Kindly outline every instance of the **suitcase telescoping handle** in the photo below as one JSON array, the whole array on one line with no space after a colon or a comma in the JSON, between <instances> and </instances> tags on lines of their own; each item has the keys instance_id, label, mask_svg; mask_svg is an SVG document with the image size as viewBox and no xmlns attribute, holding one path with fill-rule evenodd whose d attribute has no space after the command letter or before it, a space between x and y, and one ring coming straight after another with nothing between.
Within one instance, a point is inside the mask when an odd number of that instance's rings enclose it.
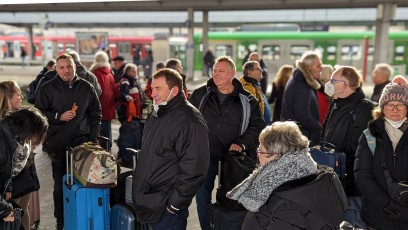
<instances>
[{"instance_id":1,"label":"suitcase telescoping handle","mask_svg":"<svg viewBox=\"0 0 408 230\"><path fill-rule=\"evenodd\" d=\"M108 151L109 151L110 141L108 137L102 136L98 136L98 139L100 139L102 143L106 144L103 146L102 145L100 142L101 147Z\"/></svg>"},{"instance_id":2,"label":"suitcase telescoping handle","mask_svg":"<svg viewBox=\"0 0 408 230\"><path fill-rule=\"evenodd\" d=\"M73 185L73 152L72 154L73 149L71 147L67 147L66 150L66 166L67 174L66 181L68 185Z\"/></svg>"},{"instance_id":3,"label":"suitcase telescoping handle","mask_svg":"<svg viewBox=\"0 0 408 230\"><path fill-rule=\"evenodd\" d=\"M138 150L131 148L126 148L126 151L132 155L133 163L133 171L135 171L137 165L138 159L138 157L140 150Z\"/></svg>"}]
</instances>

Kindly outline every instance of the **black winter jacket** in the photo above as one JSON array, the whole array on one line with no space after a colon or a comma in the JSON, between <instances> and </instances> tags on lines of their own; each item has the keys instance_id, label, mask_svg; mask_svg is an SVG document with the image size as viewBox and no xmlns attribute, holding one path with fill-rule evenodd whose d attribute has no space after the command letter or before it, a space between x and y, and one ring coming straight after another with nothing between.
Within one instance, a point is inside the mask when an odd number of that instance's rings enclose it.
<instances>
[{"instance_id":1,"label":"black winter jacket","mask_svg":"<svg viewBox=\"0 0 408 230\"><path fill-rule=\"evenodd\" d=\"M384 206L392 201L387 191L387 186L381 162L385 158L391 178L395 181L408 181L408 172L407 168L408 162L408 130L406 130L397 145L395 152L395 164L393 160L393 149L391 141L385 129L385 120L381 118L373 121L369 123L369 127L370 133L377 139L374 155L368 146L366 137L363 133L360 138L355 161L354 172L357 184L363 196L363 203L361 215L363 220L370 226L380 230L384 229L397 230L408 229L408 220L401 222L393 221L387 218L384 211Z\"/></svg>"},{"instance_id":2,"label":"black winter jacket","mask_svg":"<svg viewBox=\"0 0 408 230\"><path fill-rule=\"evenodd\" d=\"M174 211L174 208L182 210L188 208L197 190L201 186L203 179L207 173L209 162L208 131L205 121L200 112L187 101L183 93L179 93L176 97L169 101L167 105L159 107L158 114L154 111L148 116L144 129L144 133L142 141L142 145L137 168L133 175L133 201L135 205L137 220L147 223L154 223L160 220L167 207Z\"/></svg>"},{"instance_id":3,"label":"black winter jacket","mask_svg":"<svg viewBox=\"0 0 408 230\"><path fill-rule=\"evenodd\" d=\"M368 127L368 123L372 118L371 112L373 108L373 104L371 101L364 99L365 96L361 88L358 88L357 91L346 98L342 98L334 99L330 105L329 111L323 124L323 140L336 146L336 150L346 153L346 178L345 189L348 196L357 196L361 195L354 181L353 166L354 168L354 158L358 143L359 138L363 131Z\"/></svg>"},{"instance_id":4,"label":"black winter jacket","mask_svg":"<svg viewBox=\"0 0 408 230\"><path fill-rule=\"evenodd\" d=\"M234 90L225 100L221 105L217 92L218 90L212 79L209 79L206 86L203 86L194 91L189 100L194 106L200 110L207 122L209 129L209 140L211 161L216 161L221 157L225 156L228 151L231 144L236 144L243 146L249 156L256 159L256 149L259 145L258 138L260 133L265 126L265 123L262 117L258 102L249 92L243 89L242 85L237 79L233 79Z\"/></svg>"},{"instance_id":5,"label":"black winter jacket","mask_svg":"<svg viewBox=\"0 0 408 230\"><path fill-rule=\"evenodd\" d=\"M242 230L274 230L315 229L334 229L343 219L343 214L347 207L347 199L340 183L335 173L328 169L320 167L318 174L287 182L276 189L271 195L267 202L260 208L258 212L248 212L243 223Z\"/></svg>"},{"instance_id":6,"label":"black winter jacket","mask_svg":"<svg viewBox=\"0 0 408 230\"><path fill-rule=\"evenodd\" d=\"M4 191L6 183L11 177L12 160L13 156L16 151L17 147L17 143L12 134L10 128L9 124L9 120L8 118L4 118L4 119L0 121L0 166L1 164L0 171L0 193L1 195ZM11 191L10 187L9 185L7 191Z\"/></svg>"},{"instance_id":7,"label":"black winter jacket","mask_svg":"<svg viewBox=\"0 0 408 230\"><path fill-rule=\"evenodd\" d=\"M312 88L308 84L305 79L304 75L298 68L294 73L293 77L289 79L285 87L282 104L281 118L286 121L286 120L290 120L298 122L300 129L305 136L307 136L312 143L318 143L320 139L321 131L321 125L319 121L319 112L317 100L316 90Z\"/></svg>"},{"instance_id":8,"label":"black winter jacket","mask_svg":"<svg viewBox=\"0 0 408 230\"><path fill-rule=\"evenodd\" d=\"M100 132L101 116L101 108L98 97L92 85L85 80L75 76L71 83L65 82L58 75L43 85L37 95L35 106L48 118L49 126L47 134L47 145L49 152L56 153L64 152L67 146L74 147L88 141L95 141ZM71 109L75 102L78 107L76 116L73 120L66 122L60 120L60 115ZM64 156L55 156L58 157L66 157Z\"/></svg>"},{"instance_id":9,"label":"black winter jacket","mask_svg":"<svg viewBox=\"0 0 408 230\"><path fill-rule=\"evenodd\" d=\"M79 77L87 81L92 84L94 88L99 98L100 95L101 97L102 91L102 90L95 75L90 71L85 68L81 63L77 62L75 62L76 66L76 73L78 76Z\"/></svg>"}]
</instances>

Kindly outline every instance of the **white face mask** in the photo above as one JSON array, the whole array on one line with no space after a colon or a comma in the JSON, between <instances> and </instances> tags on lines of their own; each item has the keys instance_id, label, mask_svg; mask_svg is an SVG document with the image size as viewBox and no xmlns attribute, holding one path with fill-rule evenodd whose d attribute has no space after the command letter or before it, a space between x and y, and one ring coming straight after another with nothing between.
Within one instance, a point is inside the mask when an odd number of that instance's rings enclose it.
<instances>
[{"instance_id":1,"label":"white face mask","mask_svg":"<svg viewBox=\"0 0 408 230\"><path fill-rule=\"evenodd\" d=\"M389 119L385 118L385 119L392 127L397 129L401 127L404 122L405 122L407 118L405 118L400 121L393 121Z\"/></svg>"},{"instance_id":2,"label":"white face mask","mask_svg":"<svg viewBox=\"0 0 408 230\"><path fill-rule=\"evenodd\" d=\"M159 106L162 105L162 106L167 105L168 101L172 99L171 97L170 99L171 95L173 88L172 88L169 93L165 101L164 101L159 104L156 103L154 99L153 102L153 110L157 113L159 109Z\"/></svg>"},{"instance_id":3,"label":"white face mask","mask_svg":"<svg viewBox=\"0 0 408 230\"><path fill-rule=\"evenodd\" d=\"M334 86L331 82L328 82L325 84L324 91L328 96L332 97L334 94L342 91L342 89L337 91L335 91L335 87Z\"/></svg>"}]
</instances>

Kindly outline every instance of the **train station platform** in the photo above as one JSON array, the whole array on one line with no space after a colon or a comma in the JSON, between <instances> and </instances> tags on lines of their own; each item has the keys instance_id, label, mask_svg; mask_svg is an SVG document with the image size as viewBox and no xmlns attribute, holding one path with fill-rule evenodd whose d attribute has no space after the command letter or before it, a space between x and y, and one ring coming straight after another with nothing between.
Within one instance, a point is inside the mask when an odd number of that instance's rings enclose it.
<instances>
[{"instance_id":1,"label":"train station platform","mask_svg":"<svg viewBox=\"0 0 408 230\"><path fill-rule=\"evenodd\" d=\"M53 215L53 200L52 191L53 183L51 165L51 161L47 153L42 151L42 146L38 146L34 151L36 153L35 160L41 187L40 191L41 209L41 219L39 229L55 229L55 219ZM14 80L21 86L26 86L35 78L42 68L41 66L27 66L23 67L19 65L8 65L0 64L0 81L9 80ZM196 208L195 200L194 199L189 209L190 216L189 214L187 230L199 230L200 228ZM200 76L195 78L195 81L187 81L187 86L189 90L193 90L205 84L208 78ZM118 139L120 123L115 119L112 123L112 131L113 139ZM365 84L363 88L367 95L371 95L373 86L370 84ZM117 154L118 148L116 144L112 148L112 153ZM269 77L270 85L273 79L274 78ZM215 199L215 193L214 191L213 199ZM143 80L141 84L146 84ZM237 75L241 75L240 71Z\"/></svg>"}]
</instances>

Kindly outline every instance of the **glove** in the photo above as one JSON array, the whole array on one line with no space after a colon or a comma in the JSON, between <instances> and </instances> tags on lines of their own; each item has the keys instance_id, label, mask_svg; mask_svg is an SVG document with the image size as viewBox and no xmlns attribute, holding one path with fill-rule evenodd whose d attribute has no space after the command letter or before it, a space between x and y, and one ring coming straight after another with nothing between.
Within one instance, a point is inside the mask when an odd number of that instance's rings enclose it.
<instances>
[{"instance_id":1,"label":"glove","mask_svg":"<svg viewBox=\"0 0 408 230\"><path fill-rule=\"evenodd\" d=\"M384 208L384 212L386 213L387 218L388 218L395 221L401 221L405 222L408 221L408 207L405 207L401 205L397 204L393 202L389 202Z\"/></svg>"},{"instance_id":2,"label":"glove","mask_svg":"<svg viewBox=\"0 0 408 230\"><path fill-rule=\"evenodd\" d=\"M125 97L127 101L132 101L133 103L133 99L130 95L126 95Z\"/></svg>"}]
</instances>

